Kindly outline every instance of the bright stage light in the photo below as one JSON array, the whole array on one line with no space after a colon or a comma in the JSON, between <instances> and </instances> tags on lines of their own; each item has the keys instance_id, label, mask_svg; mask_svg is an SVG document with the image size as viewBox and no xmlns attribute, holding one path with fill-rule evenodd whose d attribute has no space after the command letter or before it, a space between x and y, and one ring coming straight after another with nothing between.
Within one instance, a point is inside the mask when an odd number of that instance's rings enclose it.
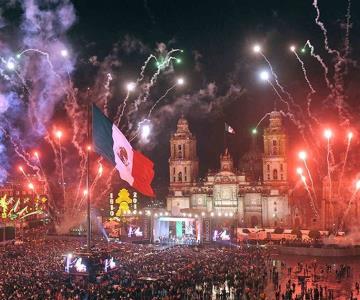
<instances>
[{"instance_id":1,"label":"bright stage light","mask_svg":"<svg viewBox=\"0 0 360 300\"><path fill-rule=\"evenodd\" d=\"M290 51L295 52L296 48L293 44L291 47L290 45Z\"/></svg>"},{"instance_id":2,"label":"bright stage light","mask_svg":"<svg viewBox=\"0 0 360 300\"><path fill-rule=\"evenodd\" d=\"M352 132L348 132L347 136L348 140L351 140L353 137L353 133Z\"/></svg>"},{"instance_id":3,"label":"bright stage light","mask_svg":"<svg viewBox=\"0 0 360 300\"><path fill-rule=\"evenodd\" d=\"M126 84L126 88L128 92L131 92L135 90L136 84L134 82L130 82Z\"/></svg>"},{"instance_id":4,"label":"bright stage light","mask_svg":"<svg viewBox=\"0 0 360 300\"><path fill-rule=\"evenodd\" d=\"M356 190L359 190L360 188L360 180L357 180L356 185Z\"/></svg>"},{"instance_id":5,"label":"bright stage light","mask_svg":"<svg viewBox=\"0 0 360 300\"><path fill-rule=\"evenodd\" d=\"M15 68L16 67L14 62L12 61L8 61L6 65L6 67L10 70L14 70Z\"/></svg>"},{"instance_id":6,"label":"bright stage light","mask_svg":"<svg viewBox=\"0 0 360 300\"><path fill-rule=\"evenodd\" d=\"M296 170L296 172L298 175L302 175L303 173L303 169L300 167L299 166Z\"/></svg>"},{"instance_id":7,"label":"bright stage light","mask_svg":"<svg viewBox=\"0 0 360 300\"><path fill-rule=\"evenodd\" d=\"M255 128L252 129L252 134L255 135L257 134L257 129Z\"/></svg>"},{"instance_id":8,"label":"bright stage light","mask_svg":"<svg viewBox=\"0 0 360 300\"><path fill-rule=\"evenodd\" d=\"M333 135L331 129L325 129L324 134L325 138L330 139L332 136Z\"/></svg>"},{"instance_id":9,"label":"bright stage light","mask_svg":"<svg viewBox=\"0 0 360 300\"><path fill-rule=\"evenodd\" d=\"M87 196L88 194L88 190L86 188L83 192L84 196Z\"/></svg>"},{"instance_id":10,"label":"bright stage light","mask_svg":"<svg viewBox=\"0 0 360 300\"><path fill-rule=\"evenodd\" d=\"M57 130L55 134L58 139L61 139L63 133L61 132L63 131Z\"/></svg>"},{"instance_id":11,"label":"bright stage light","mask_svg":"<svg viewBox=\"0 0 360 300\"><path fill-rule=\"evenodd\" d=\"M25 172L24 171L22 166L20 166L18 167L21 172Z\"/></svg>"},{"instance_id":12,"label":"bright stage light","mask_svg":"<svg viewBox=\"0 0 360 300\"><path fill-rule=\"evenodd\" d=\"M87 151L91 151L91 145L89 145L86 147Z\"/></svg>"},{"instance_id":13,"label":"bright stage light","mask_svg":"<svg viewBox=\"0 0 360 300\"><path fill-rule=\"evenodd\" d=\"M212 218L214 215L214 213L212 212L210 214Z\"/></svg>"},{"instance_id":14,"label":"bright stage light","mask_svg":"<svg viewBox=\"0 0 360 300\"><path fill-rule=\"evenodd\" d=\"M269 79L269 73L266 71L261 71L259 75L261 80L266 81L270 80Z\"/></svg>"},{"instance_id":15,"label":"bright stage light","mask_svg":"<svg viewBox=\"0 0 360 300\"><path fill-rule=\"evenodd\" d=\"M183 85L184 84L184 80L182 77L177 79L177 84L179 85Z\"/></svg>"},{"instance_id":16,"label":"bright stage light","mask_svg":"<svg viewBox=\"0 0 360 300\"><path fill-rule=\"evenodd\" d=\"M39 158L39 154L36 150L34 153L34 155L38 160Z\"/></svg>"},{"instance_id":17,"label":"bright stage light","mask_svg":"<svg viewBox=\"0 0 360 300\"><path fill-rule=\"evenodd\" d=\"M30 182L28 185L29 189L34 190L34 186L33 183Z\"/></svg>"},{"instance_id":18,"label":"bright stage light","mask_svg":"<svg viewBox=\"0 0 360 300\"><path fill-rule=\"evenodd\" d=\"M306 160L307 156L307 153L305 151L301 151L298 153L298 157L302 160Z\"/></svg>"},{"instance_id":19,"label":"bright stage light","mask_svg":"<svg viewBox=\"0 0 360 300\"><path fill-rule=\"evenodd\" d=\"M301 179L305 184L306 182L306 177L303 175L301 175Z\"/></svg>"},{"instance_id":20,"label":"bright stage light","mask_svg":"<svg viewBox=\"0 0 360 300\"><path fill-rule=\"evenodd\" d=\"M66 49L62 49L60 52L61 56L66 57L68 56L68 51Z\"/></svg>"},{"instance_id":21,"label":"bright stage light","mask_svg":"<svg viewBox=\"0 0 360 300\"><path fill-rule=\"evenodd\" d=\"M253 50L255 53L259 53L261 50L261 49L260 45L256 44L258 45L254 45Z\"/></svg>"},{"instance_id":22,"label":"bright stage light","mask_svg":"<svg viewBox=\"0 0 360 300\"><path fill-rule=\"evenodd\" d=\"M178 64L182 62L183 61L179 58L177 58L176 60L176 64L177 62Z\"/></svg>"},{"instance_id":23,"label":"bright stage light","mask_svg":"<svg viewBox=\"0 0 360 300\"><path fill-rule=\"evenodd\" d=\"M70 259L72 258L72 254L70 253L66 256Z\"/></svg>"}]
</instances>

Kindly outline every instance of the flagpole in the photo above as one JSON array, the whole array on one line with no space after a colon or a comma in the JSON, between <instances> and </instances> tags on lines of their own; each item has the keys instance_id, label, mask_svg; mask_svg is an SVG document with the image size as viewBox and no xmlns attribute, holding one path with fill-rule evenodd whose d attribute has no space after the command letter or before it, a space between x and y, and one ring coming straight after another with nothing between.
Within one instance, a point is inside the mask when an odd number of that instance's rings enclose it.
<instances>
[{"instance_id":1,"label":"flagpole","mask_svg":"<svg viewBox=\"0 0 360 300\"><path fill-rule=\"evenodd\" d=\"M87 175L86 176L86 186L87 194L86 192L87 200L87 250L90 251L91 249L91 215L90 194L90 190L89 186L90 178L90 130L90 104L88 104L87 109L87 137L88 145L87 145L86 170Z\"/></svg>"}]
</instances>

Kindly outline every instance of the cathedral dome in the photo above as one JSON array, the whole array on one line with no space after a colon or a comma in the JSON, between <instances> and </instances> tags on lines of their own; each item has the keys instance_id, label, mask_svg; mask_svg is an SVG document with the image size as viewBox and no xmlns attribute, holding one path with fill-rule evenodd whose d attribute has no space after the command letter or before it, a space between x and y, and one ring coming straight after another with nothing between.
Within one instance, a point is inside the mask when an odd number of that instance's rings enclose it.
<instances>
[{"instance_id":1,"label":"cathedral dome","mask_svg":"<svg viewBox=\"0 0 360 300\"><path fill-rule=\"evenodd\" d=\"M243 172L244 172L247 177L251 180L256 181L261 177L262 173L262 158L263 154L260 150L257 144L257 139L256 135L253 135L250 148L241 158L239 161L238 169Z\"/></svg>"}]
</instances>

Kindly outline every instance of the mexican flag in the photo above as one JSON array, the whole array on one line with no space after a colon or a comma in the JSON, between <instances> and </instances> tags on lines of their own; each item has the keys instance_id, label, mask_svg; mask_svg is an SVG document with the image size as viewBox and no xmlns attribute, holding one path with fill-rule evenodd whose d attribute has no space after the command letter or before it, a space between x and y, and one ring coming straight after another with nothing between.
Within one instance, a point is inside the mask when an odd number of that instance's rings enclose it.
<instances>
[{"instance_id":1,"label":"mexican flag","mask_svg":"<svg viewBox=\"0 0 360 300\"><path fill-rule=\"evenodd\" d=\"M118 171L121 178L138 191L146 196L153 197L154 195L151 185L152 180L154 176L153 162L139 152L133 149L129 142L116 125L113 124L100 110L94 103L92 106L92 138L94 150L100 155L110 162Z\"/></svg>"}]
</instances>

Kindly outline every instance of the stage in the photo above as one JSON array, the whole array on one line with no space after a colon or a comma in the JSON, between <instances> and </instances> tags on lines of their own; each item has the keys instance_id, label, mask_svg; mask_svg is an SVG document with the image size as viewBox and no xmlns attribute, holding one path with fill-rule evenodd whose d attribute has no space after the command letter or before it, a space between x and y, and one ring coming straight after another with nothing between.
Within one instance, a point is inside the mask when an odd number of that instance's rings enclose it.
<instances>
[{"instance_id":1,"label":"stage","mask_svg":"<svg viewBox=\"0 0 360 300\"><path fill-rule=\"evenodd\" d=\"M207 218L163 216L154 219L153 236L153 240L155 243L168 244L187 244L191 245L203 243L231 241L231 228L228 223L223 220L214 220Z\"/></svg>"}]
</instances>

